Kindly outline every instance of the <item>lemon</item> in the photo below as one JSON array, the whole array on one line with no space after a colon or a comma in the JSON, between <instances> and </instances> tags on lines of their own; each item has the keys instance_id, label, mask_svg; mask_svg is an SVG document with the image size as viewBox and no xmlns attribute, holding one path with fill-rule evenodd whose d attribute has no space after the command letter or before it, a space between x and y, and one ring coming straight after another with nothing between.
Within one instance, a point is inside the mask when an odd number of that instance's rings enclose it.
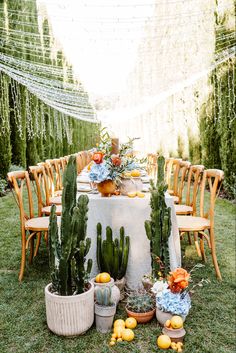
<instances>
[{"instance_id":1,"label":"lemon","mask_svg":"<svg viewBox=\"0 0 236 353\"><path fill-rule=\"evenodd\" d=\"M123 326L116 326L114 329L114 333L116 333L117 338L121 338L122 336L123 331L125 330Z\"/></svg>"},{"instance_id":2,"label":"lemon","mask_svg":"<svg viewBox=\"0 0 236 353\"><path fill-rule=\"evenodd\" d=\"M168 328L172 327L171 326L171 321L169 319L165 322L165 326Z\"/></svg>"},{"instance_id":3,"label":"lemon","mask_svg":"<svg viewBox=\"0 0 236 353\"><path fill-rule=\"evenodd\" d=\"M123 341L122 338L118 338L117 341L118 342L122 342Z\"/></svg>"},{"instance_id":4,"label":"lemon","mask_svg":"<svg viewBox=\"0 0 236 353\"><path fill-rule=\"evenodd\" d=\"M106 283L110 282L111 278L110 274L106 272L104 272L100 274L100 283Z\"/></svg>"},{"instance_id":5,"label":"lemon","mask_svg":"<svg viewBox=\"0 0 236 353\"><path fill-rule=\"evenodd\" d=\"M145 196L145 194L141 192L137 192L137 196L140 198L144 198Z\"/></svg>"},{"instance_id":6,"label":"lemon","mask_svg":"<svg viewBox=\"0 0 236 353\"><path fill-rule=\"evenodd\" d=\"M160 335L157 340L157 344L159 348L164 349L168 349L171 345L171 340L169 336L165 335Z\"/></svg>"},{"instance_id":7,"label":"lemon","mask_svg":"<svg viewBox=\"0 0 236 353\"><path fill-rule=\"evenodd\" d=\"M130 317L126 319L125 324L126 328L130 329L134 329L137 325L137 322L135 318Z\"/></svg>"},{"instance_id":8,"label":"lemon","mask_svg":"<svg viewBox=\"0 0 236 353\"><path fill-rule=\"evenodd\" d=\"M112 346L114 346L116 343L114 341L110 341L109 345Z\"/></svg>"},{"instance_id":9,"label":"lemon","mask_svg":"<svg viewBox=\"0 0 236 353\"><path fill-rule=\"evenodd\" d=\"M132 170L131 172L131 176L134 177L140 177L141 174L139 170Z\"/></svg>"},{"instance_id":10,"label":"lemon","mask_svg":"<svg viewBox=\"0 0 236 353\"><path fill-rule=\"evenodd\" d=\"M182 317L178 316L179 315L175 315L171 318L170 322L171 320L171 325L173 329L178 329L183 327L183 321Z\"/></svg>"},{"instance_id":11,"label":"lemon","mask_svg":"<svg viewBox=\"0 0 236 353\"><path fill-rule=\"evenodd\" d=\"M123 326L121 327L125 328L125 321L122 319L118 319L114 321L114 328L119 326Z\"/></svg>"},{"instance_id":12,"label":"lemon","mask_svg":"<svg viewBox=\"0 0 236 353\"><path fill-rule=\"evenodd\" d=\"M98 283L100 283L100 274L98 274L95 278L95 282Z\"/></svg>"},{"instance_id":13,"label":"lemon","mask_svg":"<svg viewBox=\"0 0 236 353\"><path fill-rule=\"evenodd\" d=\"M135 192L129 192L127 195L128 197L133 198L135 197L137 193Z\"/></svg>"},{"instance_id":14,"label":"lemon","mask_svg":"<svg viewBox=\"0 0 236 353\"><path fill-rule=\"evenodd\" d=\"M124 341L128 341L128 342L133 340L134 338L134 332L130 329L124 329L122 332L122 338Z\"/></svg>"}]
</instances>

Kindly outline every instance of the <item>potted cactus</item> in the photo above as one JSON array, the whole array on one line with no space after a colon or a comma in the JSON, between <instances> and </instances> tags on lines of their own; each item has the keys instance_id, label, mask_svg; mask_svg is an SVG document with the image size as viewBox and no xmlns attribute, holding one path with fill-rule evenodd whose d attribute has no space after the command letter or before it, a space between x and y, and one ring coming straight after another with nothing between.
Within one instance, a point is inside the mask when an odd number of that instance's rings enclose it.
<instances>
[{"instance_id":1,"label":"potted cactus","mask_svg":"<svg viewBox=\"0 0 236 353\"><path fill-rule=\"evenodd\" d=\"M81 195L76 203L76 180L77 174L75 157L71 156L64 174L63 179L62 208L61 224L58 227L58 220L56 214L56 208L53 204L51 211L49 229L49 261L52 283L46 286L45 291L46 309L47 323L50 330L58 335L71 336L82 334L92 326L94 318L94 284L88 281L88 276L92 267L92 260L89 259L85 268L86 257L91 244L90 237L86 239L86 235L88 204L88 199L87 195Z\"/></svg>"},{"instance_id":2,"label":"potted cactus","mask_svg":"<svg viewBox=\"0 0 236 353\"><path fill-rule=\"evenodd\" d=\"M130 240L129 236L125 236L125 232L124 227L120 228L119 240L118 238L113 239L113 233L111 227L106 227L106 239L102 240L102 226L99 222L97 225L97 262L100 272L108 272L114 280L116 285L119 289L121 293L121 300L124 296L125 278L128 262L129 252Z\"/></svg>"},{"instance_id":3,"label":"potted cactus","mask_svg":"<svg viewBox=\"0 0 236 353\"><path fill-rule=\"evenodd\" d=\"M154 296L152 295L148 292L144 290L145 291L137 291L133 292L129 295L127 300L126 311L129 317L132 317L136 319L138 323L146 323L150 321L153 317L155 313L155 307L156 305Z\"/></svg>"},{"instance_id":4,"label":"potted cactus","mask_svg":"<svg viewBox=\"0 0 236 353\"><path fill-rule=\"evenodd\" d=\"M110 331L112 327L113 321L116 311L116 306L115 302L111 300L112 291L110 286L105 286L107 287L101 287L103 288L97 287L95 290L96 299L95 306L95 316L96 328L98 332L105 333Z\"/></svg>"}]
</instances>

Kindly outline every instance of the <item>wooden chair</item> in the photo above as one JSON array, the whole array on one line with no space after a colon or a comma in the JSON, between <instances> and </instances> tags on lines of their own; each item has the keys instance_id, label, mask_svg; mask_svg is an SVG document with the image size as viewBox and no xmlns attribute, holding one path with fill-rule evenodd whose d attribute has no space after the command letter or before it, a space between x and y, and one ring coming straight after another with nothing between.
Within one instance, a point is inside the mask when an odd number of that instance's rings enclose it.
<instances>
[{"instance_id":1,"label":"wooden chair","mask_svg":"<svg viewBox=\"0 0 236 353\"><path fill-rule=\"evenodd\" d=\"M80 174L84 167L84 163L81 152L77 153L76 156L77 170L77 174Z\"/></svg>"},{"instance_id":2,"label":"wooden chair","mask_svg":"<svg viewBox=\"0 0 236 353\"><path fill-rule=\"evenodd\" d=\"M48 182L44 167L42 166L30 166L29 168L30 174L35 182L38 202L38 216L40 217L43 215L50 215L51 211L52 201L50 197L49 191ZM56 204L56 214L60 216L62 211L62 205L60 204Z\"/></svg>"},{"instance_id":3,"label":"wooden chair","mask_svg":"<svg viewBox=\"0 0 236 353\"><path fill-rule=\"evenodd\" d=\"M178 204L182 202L182 196L185 183L185 180L190 167L191 163L187 161L183 161L181 160L177 168L174 176L176 180L175 179L175 183L177 186L177 193L175 190L173 195L174 199L174 202Z\"/></svg>"},{"instance_id":4,"label":"wooden chair","mask_svg":"<svg viewBox=\"0 0 236 353\"><path fill-rule=\"evenodd\" d=\"M45 238L47 241L47 235L49 223L49 217L35 217L34 214L33 199L30 180L29 175L27 171L17 171L8 173L7 176L11 186L13 186L15 193L17 202L20 212L21 238L21 263L19 277L20 282L23 278L25 268L26 256L26 252L29 246L30 249L29 263L32 263L33 258L37 255L41 239L42 232L44 232ZM27 192L25 196L27 199L27 205L28 213L24 204L24 190L26 186ZM34 251L34 241L36 238L36 246Z\"/></svg>"},{"instance_id":5,"label":"wooden chair","mask_svg":"<svg viewBox=\"0 0 236 353\"><path fill-rule=\"evenodd\" d=\"M66 157L60 157L61 167L64 174L64 172L68 161Z\"/></svg>"},{"instance_id":6,"label":"wooden chair","mask_svg":"<svg viewBox=\"0 0 236 353\"><path fill-rule=\"evenodd\" d=\"M185 233L189 233L193 232L194 236L195 244L198 252L204 261L206 261L204 246L204 240L205 238L211 251L213 263L215 268L216 274L219 279L222 279L217 260L215 245L214 222L214 210L215 202L217 195L217 191L222 182L224 178L224 172L221 170L213 169L209 169L204 171L202 180L200 198L200 217L194 216L177 216L177 220L180 233L181 237ZM205 188L208 183L210 190L210 206L207 212L205 214L204 208L204 204ZM200 248L199 250L198 238L200 238Z\"/></svg>"},{"instance_id":7,"label":"wooden chair","mask_svg":"<svg viewBox=\"0 0 236 353\"><path fill-rule=\"evenodd\" d=\"M49 193L49 200L47 200L47 204L49 205L56 204L54 205L59 205L62 203L61 196L62 191L55 191L54 178L54 176L51 164L47 162L42 162L38 163L38 166L43 166L45 171L46 179L47 177L47 182Z\"/></svg>"},{"instance_id":8,"label":"wooden chair","mask_svg":"<svg viewBox=\"0 0 236 353\"><path fill-rule=\"evenodd\" d=\"M148 175L154 179L155 180L156 180L157 172L157 154L155 154L149 153L147 156L147 171Z\"/></svg>"},{"instance_id":9,"label":"wooden chair","mask_svg":"<svg viewBox=\"0 0 236 353\"><path fill-rule=\"evenodd\" d=\"M191 165L188 174L187 188L186 197L186 202L183 204L175 204L175 210L177 215L191 215L195 216L196 214L196 204L197 196L202 175L204 170L204 166L202 165L193 165L192 167ZM183 187L182 186L181 196L183 191ZM193 179L193 184L192 182Z\"/></svg>"},{"instance_id":10,"label":"wooden chair","mask_svg":"<svg viewBox=\"0 0 236 353\"><path fill-rule=\"evenodd\" d=\"M167 158L165 161L165 175L166 183L168 186L168 193L171 195L178 196L178 180L180 167L180 163L182 160L178 158Z\"/></svg>"}]
</instances>

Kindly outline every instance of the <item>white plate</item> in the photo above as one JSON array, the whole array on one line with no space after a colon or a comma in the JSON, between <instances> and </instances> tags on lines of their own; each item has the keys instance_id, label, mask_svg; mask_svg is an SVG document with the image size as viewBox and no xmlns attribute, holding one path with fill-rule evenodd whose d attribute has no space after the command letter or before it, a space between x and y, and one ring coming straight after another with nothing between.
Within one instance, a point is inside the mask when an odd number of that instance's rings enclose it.
<instances>
[{"instance_id":1,"label":"white plate","mask_svg":"<svg viewBox=\"0 0 236 353\"><path fill-rule=\"evenodd\" d=\"M146 177L141 177L141 181L144 183L149 183L150 181L150 180L149 176L144 176Z\"/></svg>"},{"instance_id":2,"label":"white plate","mask_svg":"<svg viewBox=\"0 0 236 353\"><path fill-rule=\"evenodd\" d=\"M89 176L84 175L82 176L78 176L77 178L77 182L80 183L90 183L90 180Z\"/></svg>"},{"instance_id":3,"label":"white plate","mask_svg":"<svg viewBox=\"0 0 236 353\"><path fill-rule=\"evenodd\" d=\"M88 185L79 185L78 184L77 191L82 192L88 192L92 191L91 187Z\"/></svg>"}]
</instances>

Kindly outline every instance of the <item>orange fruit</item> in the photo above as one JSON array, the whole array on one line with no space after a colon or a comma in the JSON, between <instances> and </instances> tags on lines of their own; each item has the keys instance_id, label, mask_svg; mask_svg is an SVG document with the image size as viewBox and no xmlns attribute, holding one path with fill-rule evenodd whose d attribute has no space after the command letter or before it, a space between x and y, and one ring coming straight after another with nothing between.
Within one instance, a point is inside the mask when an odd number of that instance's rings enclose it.
<instances>
[{"instance_id":1,"label":"orange fruit","mask_svg":"<svg viewBox=\"0 0 236 353\"><path fill-rule=\"evenodd\" d=\"M116 334L114 332L112 335L112 338L116 339Z\"/></svg>"},{"instance_id":2,"label":"orange fruit","mask_svg":"<svg viewBox=\"0 0 236 353\"><path fill-rule=\"evenodd\" d=\"M98 279L100 279L100 283L106 283L110 282L111 278L110 274L105 272L104 272L100 274L100 278Z\"/></svg>"},{"instance_id":3,"label":"orange fruit","mask_svg":"<svg viewBox=\"0 0 236 353\"><path fill-rule=\"evenodd\" d=\"M144 198L145 196L145 194L141 192L137 192L137 196L140 198Z\"/></svg>"},{"instance_id":4,"label":"orange fruit","mask_svg":"<svg viewBox=\"0 0 236 353\"><path fill-rule=\"evenodd\" d=\"M122 332L122 338L124 341L128 341L128 342L133 340L134 338L134 332L130 329L124 329Z\"/></svg>"},{"instance_id":5,"label":"orange fruit","mask_svg":"<svg viewBox=\"0 0 236 353\"><path fill-rule=\"evenodd\" d=\"M165 326L168 328L172 327L171 326L171 320L168 319L165 323Z\"/></svg>"},{"instance_id":6,"label":"orange fruit","mask_svg":"<svg viewBox=\"0 0 236 353\"><path fill-rule=\"evenodd\" d=\"M120 326L124 328L125 328L125 321L122 319L118 319L114 321L114 329L116 327L120 327Z\"/></svg>"},{"instance_id":7,"label":"orange fruit","mask_svg":"<svg viewBox=\"0 0 236 353\"><path fill-rule=\"evenodd\" d=\"M123 341L122 338L118 338L117 341L118 342L122 342Z\"/></svg>"},{"instance_id":8,"label":"orange fruit","mask_svg":"<svg viewBox=\"0 0 236 353\"><path fill-rule=\"evenodd\" d=\"M100 283L100 274L98 274L95 278L95 282L98 283Z\"/></svg>"},{"instance_id":9,"label":"orange fruit","mask_svg":"<svg viewBox=\"0 0 236 353\"><path fill-rule=\"evenodd\" d=\"M114 333L116 334L117 338L121 338L122 336L123 331L125 330L124 327L120 326L116 326L115 328L114 326Z\"/></svg>"},{"instance_id":10,"label":"orange fruit","mask_svg":"<svg viewBox=\"0 0 236 353\"><path fill-rule=\"evenodd\" d=\"M109 345L112 346L114 346L116 343L114 341L110 341Z\"/></svg>"},{"instance_id":11,"label":"orange fruit","mask_svg":"<svg viewBox=\"0 0 236 353\"><path fill-rule=\"evenodd\" d=\"M171 318L170 322L171 320L171 325L173 329L178 329L183 327L183 321L182 317L178 316L179 315L175 315Z\"/></svg>"},{"instance_id":12,"label":"orange fruit","mask_svg":"<svg viewBox=\"0 0 236 353\"><path fill-rule=\"evenodd\" d=\"M137 322L135 318L130 317L126 319L125 324L126 328L130 329L134 329L137 325Z\"/></svg>"},{"instance_id":13,"label":"orange fruit","mask_svg":"<svg viewBox=\"0 0 236 353\"><path fill-rule=\"evenodd\" d=\"M171 345L171 340L169 336L165 335L160 335L157 340L157 344L159 348L164 349L168 349Z\"/></svg>"}]
</instances>

